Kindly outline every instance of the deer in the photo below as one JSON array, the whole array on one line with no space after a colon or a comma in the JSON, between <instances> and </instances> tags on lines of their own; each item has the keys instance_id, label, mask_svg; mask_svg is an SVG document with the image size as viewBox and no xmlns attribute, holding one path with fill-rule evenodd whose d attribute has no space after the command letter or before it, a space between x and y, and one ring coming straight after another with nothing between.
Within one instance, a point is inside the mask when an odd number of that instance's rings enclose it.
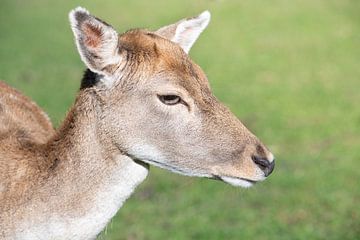
<instances>
[{"instance_id":1,"label":"deer","mask_svg":"<svg viewBox=\"0 0 360 240\"><path fill-rule=\"evenodd\" d=\"M0 239L95 239L140 183L148 176L150 164L182 175L215 179L236 186L246 188L266 179L274 169L275 162L273 154L255 135L251 133L233 113L213 95L208 79L200 67L191 60L188 54L190 49L211 20L208 10L195 17L184 19L154 31L143 29L133 29L120 34L108 23L92 15L85 8L77 7L68 14L78 52L86 68L75 102L58 128L54 129L45 112L26 96L4 83L0 84Z\"/></svg>"}]
</instances>

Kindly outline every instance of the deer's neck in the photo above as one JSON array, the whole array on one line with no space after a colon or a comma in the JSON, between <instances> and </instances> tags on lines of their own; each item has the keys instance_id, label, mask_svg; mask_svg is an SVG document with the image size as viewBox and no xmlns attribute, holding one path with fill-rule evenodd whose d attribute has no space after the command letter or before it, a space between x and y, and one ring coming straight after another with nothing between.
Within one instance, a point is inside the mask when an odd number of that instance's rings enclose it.
<instances>
[{"instance_id":1,"label":"deer's neck","mask_svg":"<svg viewBox=\"0 0 360 240\"><path fill-rule=\"evenodd\" d=\"M44 195L53 192L54 196L46 196L47 201L42 214L44 222L39 222L24 227L29 235L33 233L46 239L52 239L57 236L63 239L90 239L96 237L111 219L137 186L146 178L148 171L147 166L137 163L132 159L119 151L104 134L100 133L98 129L99 120L96 103L91 99L78 99L74 107L69 113L67 118L55 137L51 141L48 146L49 156L52 160L52 174L44 188Z\"/></svg>"}]
</instances>

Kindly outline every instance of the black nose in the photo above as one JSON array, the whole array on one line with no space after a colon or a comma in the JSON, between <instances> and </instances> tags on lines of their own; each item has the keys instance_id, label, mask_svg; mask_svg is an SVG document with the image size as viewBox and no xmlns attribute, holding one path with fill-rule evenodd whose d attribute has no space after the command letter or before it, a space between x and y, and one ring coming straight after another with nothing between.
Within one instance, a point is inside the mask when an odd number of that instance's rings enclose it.
<instances>
[{"instance_id":1,"label":"black nose","mask_svg":"<svg viewBox=\"0 0 360 240\"><path fill-rule=\"evenodd\" d=\"M252 161L253 159L254 163L258 165L260 169L264 172L265 176L266 177L270 175L273 172L275 164L275 158L271 163L268 159L255 156L252 156Z\"/></svg>"}]
</instances>

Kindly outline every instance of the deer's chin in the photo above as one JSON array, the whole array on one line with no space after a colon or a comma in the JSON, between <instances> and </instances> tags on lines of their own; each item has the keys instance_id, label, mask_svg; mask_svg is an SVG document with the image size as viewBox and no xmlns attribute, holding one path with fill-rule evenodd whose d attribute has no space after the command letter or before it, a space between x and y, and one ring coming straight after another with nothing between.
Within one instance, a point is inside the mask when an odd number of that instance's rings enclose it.
<instances>
[{"instance_id":1,"label":"deer's chin","mask_svg":"<svg viewBox=\"0 0 360 240\"><path fill-rule=\"evenodd\" d=\"M221 180L225 182L234 186L239 187L248 188L254 185L257 181L252 180L244 178L240 178L232 177L222 176L224 177L219 177Z\"/></svg>"}]
</instances>

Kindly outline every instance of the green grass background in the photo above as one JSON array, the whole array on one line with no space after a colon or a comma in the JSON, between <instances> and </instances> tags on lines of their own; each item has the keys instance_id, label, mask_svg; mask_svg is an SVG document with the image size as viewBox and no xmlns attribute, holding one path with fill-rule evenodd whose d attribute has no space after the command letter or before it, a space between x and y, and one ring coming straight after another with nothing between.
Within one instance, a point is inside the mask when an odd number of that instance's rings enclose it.
<instances>
[{"instance_id":1,"label":"green grass background","mask_svg":"<svg viewBox=\"0 0 360 240\"><path fill-rule=\"evenodd\" d=\"M75 48L67 17L69 10L79 5L86 7L94 14L106 20L121 31L136 27L154 29L182 18L195 15L206 9L212 12L212 21L193 48L190 55L207 73L214 92L277 156L276 169L268 180L250 189L238 189L216 181L178 176L153 167L148 178L136 191L101 235L100 239L336 239L360 239L360 233L360 107L360 0L281 0L263 1L259 0L141 1L120 0L90 1L0 0L0 78L19 89L32 98L48 112L55 125L59 124L74 99L84 68Z\"/></svg>"}]
</instances>

